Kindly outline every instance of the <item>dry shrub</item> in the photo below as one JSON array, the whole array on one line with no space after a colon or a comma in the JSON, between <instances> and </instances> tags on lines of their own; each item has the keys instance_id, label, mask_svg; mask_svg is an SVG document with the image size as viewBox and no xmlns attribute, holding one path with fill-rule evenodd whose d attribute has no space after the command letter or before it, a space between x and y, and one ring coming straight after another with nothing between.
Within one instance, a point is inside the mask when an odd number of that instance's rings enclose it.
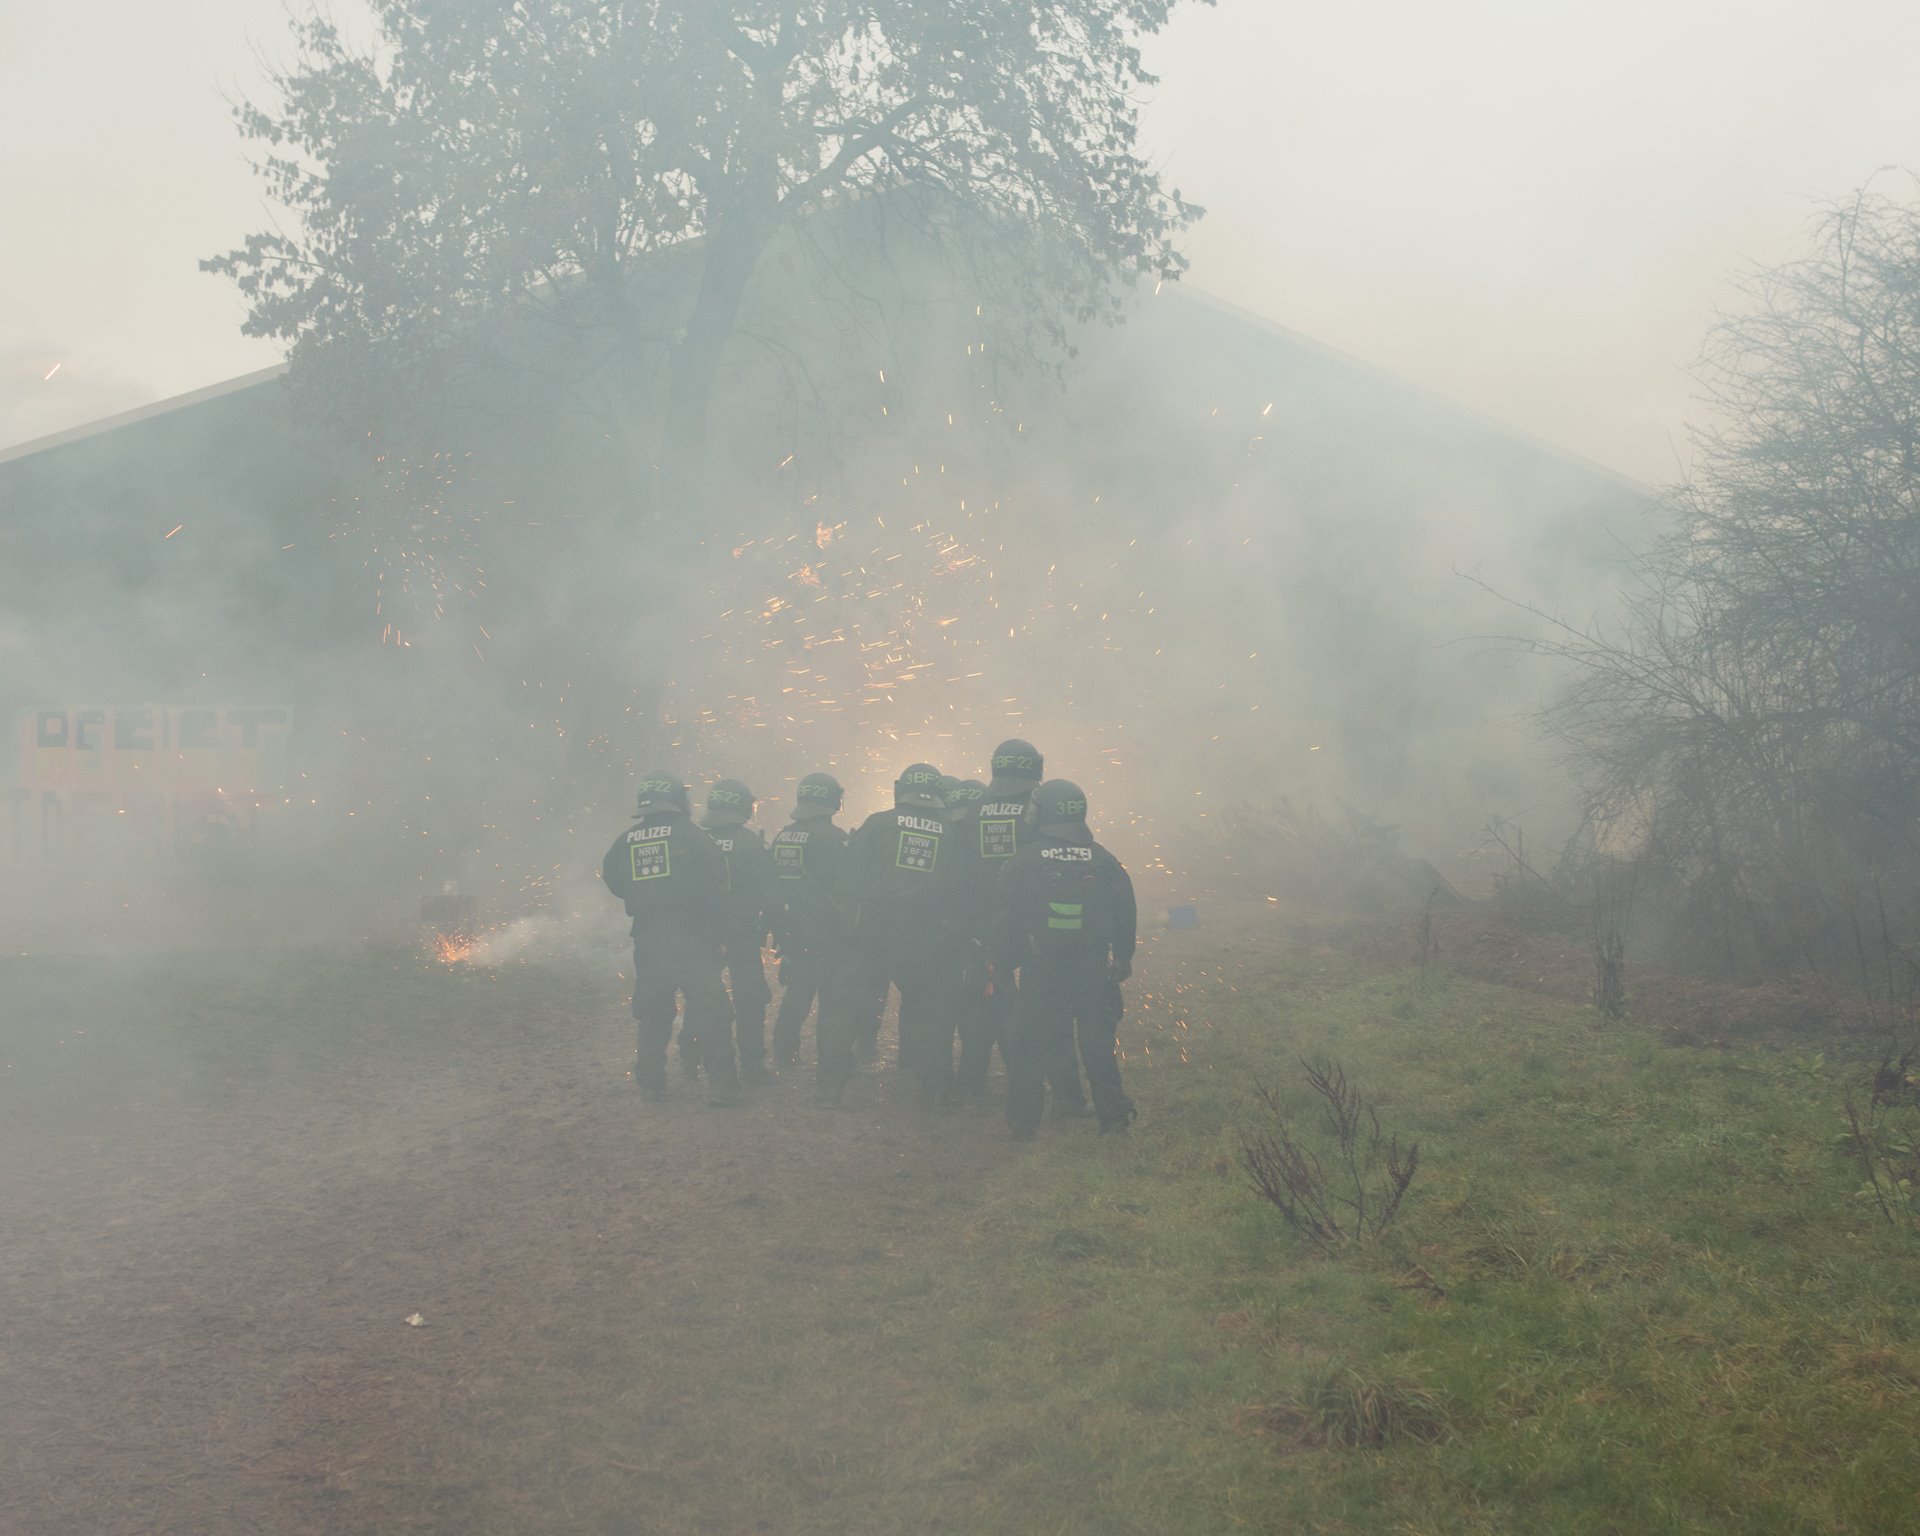
<instances>
[{"instance_id":1,"label":"dry shrub","mask_svg":"<svg viewBox=\"0 0 1920 1536\"><path fill-rule=\"evenodd\" d=\"M1306 1445L1343 1449L1378 1449L1404 1443L1431 1444L1443 1439L1449 1428L1447 1406L1440 1393L1419 1383L1372 1376L1350 1366L1332 1362L1309 1377L1293 1397L1270 1412L1270 1425Z\"/></svg>"},{"instance_id":2,"label":"dry shrub","mask_svg":"<svg viewBox=\"0 0 1920 1536\"><path fill-rule=\"evenodd\" d=\"M1378 1117L1338 1062L1301 1062L1304 1081L1320 1102L1326 1158L1318 1154L1286 1111L1275 1088L1256 1079L1255 1088L1265 1112L1260 1124L1241 1136L1241 1162L1255 1191L1278 1211L1289 1228L1324 1249L1376 1237L1393 1221L1419 1168L1419 1145L1383 1133Z\"/></svg>"}]
</instances>

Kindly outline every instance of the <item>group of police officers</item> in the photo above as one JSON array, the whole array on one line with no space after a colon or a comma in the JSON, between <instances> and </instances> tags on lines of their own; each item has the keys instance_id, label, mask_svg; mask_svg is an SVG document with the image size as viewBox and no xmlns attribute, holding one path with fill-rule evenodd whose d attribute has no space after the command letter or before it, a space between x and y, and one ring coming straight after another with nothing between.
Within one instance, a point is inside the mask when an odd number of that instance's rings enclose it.
<instances>
[{"instance_id":1,"label":"group of police officers","mask_svg":"<svg viewBox=\"0 0 1920 1536\"><path fill-rule=\"evenodd\" d=\"M836 824L844 790L829 773L810 773L798 782L790 823L766 840L751 825L756 800L743 782L724 778L711 786L701 823L693 822L688 789L675 775L651 771L639 781L635 824L608 849L602 877L632 918L637 1089L650 1101L664 1098L677 998L683 1003L679 1061L690 1077L704 1071L709 1104L738 1104L742 1082L765 1082L797 1065L803 1025L814 1014L819 1097L837 1104L860 1059L874 1057L889 987L899 990L899 1065L917 1074L928 1105L983 1099L994 1049L1007 1068L1007 1123L1021 1140L1035 1135L1050 1093L1056 1117L1087 1116L1082 1065L1101 1133L1125 1133L1135 1108L1123 1091L1114 1042L1136 942L1136 902L1126 869L1088 833L1084 792L1069 780L1043 780L1043 757L1029 742L1009 739L993 751L990 783L948 777L924 762L906 768L894 785L895 804L849 832ZM772 999L762 959L770 938L784 991L768 1042L766 1022Z\"/></svg>"}]
</instances>

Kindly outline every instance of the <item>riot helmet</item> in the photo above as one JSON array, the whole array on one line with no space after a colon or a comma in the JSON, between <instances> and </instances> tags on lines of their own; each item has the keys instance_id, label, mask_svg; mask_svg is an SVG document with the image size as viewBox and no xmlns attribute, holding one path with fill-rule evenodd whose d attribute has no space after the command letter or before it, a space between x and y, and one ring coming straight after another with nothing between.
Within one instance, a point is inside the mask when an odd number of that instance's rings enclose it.
<instances>
[{"instance_id":1,"label":"riot helmet","mask_svg":"<svg viewBox=\"0 0 1920 1536\"><path fill-rule=\"evenodd\" d=\"M935 766L924 763L915 763L904 769L894 786L896 808L921 808L939 810L946 808L941 791L942 776Z\"/></svg>"},{"instance_id":2,"label":"riot helmet","mask_svg":"<svg viewBox=\"0 0 1920 1536\"><path fill-rule=\"evenodd\" d=\"M686 785L675 775L663 770L652 770L642 775L637 783L636 812L641 813L663 809L676 809L683 813L689 812L689 797Z\"/></svg>"},{"instance_id":3,"label":"riot helmet","mask_svg":"<svg viewBox=\"0 0 1920 1536\"><path fill-rule=\"evenodd\" d=\"M1015 738L1004 741L993 752L990 765L992 780L997 783L1015 782L1031 785L1040 783L1044 774L1044 758L1037 748L1027 741Z\"/></svg>"},{"instance_id":4,"label":"riot helmet","mask_svg":"<svg viewBox=\"0 0 1920 1536\"><path fill-rule=\"evenodd\" d=\"M1062 779L1054 779L1041 784L1034 792L1029 814L1039 831L1058 834L1085 830L1087 803L1085 793L1076 783Z\"/></svg>"},{"instance_id":5,"label":"riot helmet","mask_svg":"<svg viewBox=\"0 0 1920 1536\"><path fill-rule=\"evenodd\" d=\"M708 790L704 821L708 826L741 826L751 820L756 804L755 798L746 784L736 779L722 779L715 782Z\"/></svg>"},{"instance_id":6,"label":"riot helmet","mask_svg":"<svg viewBox=\"0 0 1920 1536\"><path fill-rule=\"evenodd\" d=\"M972 813L985 798L987 791L986 786L977 780L946 779L943 784L943 797L949 811Z\"/></svg>"},{"instance_id":7,"label":"riot helmet","mask_svg":"<svg viewBox=\"0 0 1920 1536\"><path fill-rule=\"evenodd\" d=\"M838 812L842 804L844 793L842 786L832 775L820 771L803 776L796 787L793 819L830 817Z\"/></svg>"}]
</instances>

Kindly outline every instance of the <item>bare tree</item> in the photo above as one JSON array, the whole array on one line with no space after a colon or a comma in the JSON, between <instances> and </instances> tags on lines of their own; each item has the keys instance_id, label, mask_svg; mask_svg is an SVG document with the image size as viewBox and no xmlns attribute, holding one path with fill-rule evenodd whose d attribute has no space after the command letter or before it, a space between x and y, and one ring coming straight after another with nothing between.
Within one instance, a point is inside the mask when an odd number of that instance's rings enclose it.
<instances>
[{"instance_id":1,"label":"bare tree","mask_svg":"<svg viewBox=\"0 0 1920 1536\"><path fill-rule=\"evenodd\" d=\"M1646 850L1645 882L1734 968L1845 954L1864 907L1883 903L1895 938L1910 937L1920 914L1920 469L1920 201L1868 189L1822 211L1807 255L1749 278L1746 308L1717 317L1703 358L1706 399L1724 425L1696 435L1697 474L1671 494L1672 532L1640 562L1621 626L1610 630L1553 625L1538 646L1573 665L1577 680L1547 719L1591 784L1603 819Z\"/></svg>"}]
</instances>

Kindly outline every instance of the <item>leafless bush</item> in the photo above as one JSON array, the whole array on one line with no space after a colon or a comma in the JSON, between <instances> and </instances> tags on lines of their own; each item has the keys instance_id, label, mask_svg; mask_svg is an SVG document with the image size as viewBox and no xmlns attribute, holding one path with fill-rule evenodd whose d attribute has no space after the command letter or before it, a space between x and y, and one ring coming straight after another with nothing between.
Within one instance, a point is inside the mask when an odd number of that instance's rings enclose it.
<instances>
[{"instance_id":1,"label":"leafless bush","mask_svg":"<svg viewBox=\"0 0 1920 1536\"><path fill-rule=\"evenodd\" d=\"M1529 931L1563 926L1573 912L1552 869L1542 871L1538 842L1530 842L1524 823L1514 817L1495 815L1483 826L1477 856L1491 866L1492 903L1504 924Z\"/></svg>"},{"instance_id":2,"label":"leafless bush","mask_svg":"<svg viewBox=\"0 0 1920 1536\"><path fill-rule=\"evenodd\" d=\"M1872 1202L1887 1223L1920 1232L1920 1085L1913 1070L1913 1051L1903 1052L1897 1059L1889 1049L1877 1067L1864 1103L1851 1091L1844 1100L1848 1145L1866 1180L1859 1194Z\"/></svg>"},{"instance_id":3,"label":"leafless bush","mask_svg":"<svg viewBox=\"0 0 1920 1536\"><path fill-rule=\"evenodd\" d=\"M1610 930L1594 941L1596 968L1595 1005L1608 1018L1622 1018L1626 1010L1626 964L1624 939L1617 930Z\"/></svg>"},{"instance_id":4,"label":"leafless bush","mask_svg":"<svg viewBox=\"0 0 1920 1536\"><path fill-rule=\"evenodd\" d=\"M1430 973L1439 958L1441 945L1433 920L1433 907L1441 892L1436 888L1429 896L1422 910L1422 917L1417 932L1419 964L1424 975Z\"/></svg>"},{"instance_id":5,"label":"leafless bush","mask_svg":"<svg viewBox=\"0 0 1920 1536\"><path fill-rule=\"evenodd\" d=\"M1920 518L1920 196L1893 197L1868 189L1824 212L1807 256L1751 278L1744 311L1717 319L1701 362L1707 402L1726 426L1695 434L1696 477L1667 497L1671 532L1639 561L1618 624L1581 627L1533 609L1544 630L1521 642L1570 664L1576 680L1546 719L1614 826L1631 831L1645 858L1644 879L1668 933L1735 974L1845 958L1848 910L1879 890L1903 934L1920 926Z\"/></svg>"},{"instance_id":6,"label":"leafless bush","mask_svg":"<svg viewBox=\"0 0 1920 1536\"><path fill-rule=\"evenodd\" d=\"M1591 941L1596 964L1595 1005L1608 1019L1624 1017L1627 1007L1627 941L1640 868L1636 860L1599 862L1590 869L1587 903Z\"/></svg>"},{"instance_id":7,"label":"leafless bush","mask_svg":"<svg viewBox=\"0 0 1920 1536\"><path fill-rule=\"evenodd\" d=\"M1377 1114L1337 1062L1301 1062L1303 1080L1319 1101L1327 1157L1316 1154L1270 1084L1255 1080L1255 1089L1264 1111L1260 1124L1241 1136L1241 1162L1255 1191L1278 1211L1289 1228L1324 1249L1377 1237L1393 1221L1419 1168L1419 1145L1383 1133Z\"/></svg>"}]
</instances>

